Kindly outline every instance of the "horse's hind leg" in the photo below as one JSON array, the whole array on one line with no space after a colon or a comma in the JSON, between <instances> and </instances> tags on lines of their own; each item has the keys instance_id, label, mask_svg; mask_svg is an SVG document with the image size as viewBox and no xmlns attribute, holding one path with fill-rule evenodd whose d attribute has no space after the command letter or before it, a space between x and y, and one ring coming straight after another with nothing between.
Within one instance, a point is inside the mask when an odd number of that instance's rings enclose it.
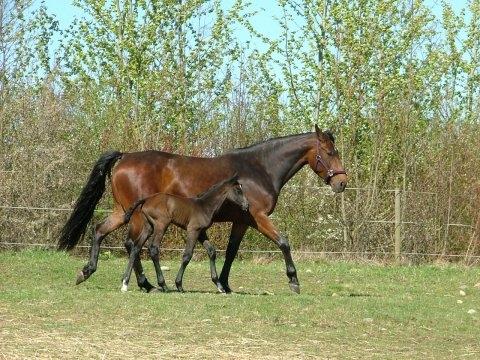
<instances>
[{"instance_id":1,"label":"horse's hind leg","mask_svg":"<svg viewBox=\"0 0 480 360\"><path fill-rule=\"evenodd\" d=\"M149 231L151 230L150 225L145 222L144 217L137 212L135 212L131 218L129 224L129 230L127 238L125 242L125 246L129 255L134 246L134 239L139 239L144 229ZM144 289L148 292L152 291L155 288L149 282L146 277L141 263L140 256L140 251L139 251L134 261L133 266L136 276L138 285L140 289Z\"/></svg>"},{"instance_id":2,"label":"horse's hind leg","mask_svg":"<svg viewBox=\"0 0 480 360\"><path fill-rule=\"evenodd\" d=\"M149 292L154 289L154 286L150 284L144 273L144 272L140 259L139 254L138 254L134 261L133 267L137 279L137 283L140 289L143 289ZM124 244L128 254L130 256L132 250L134 246L134 244L133 240L128 237Z\"/></svg>"},{"instance_id":3,"label":"horse's hind leg","mask_svg":"<svg viewBox=\"0 0 480 360\"><path fill-rule=\"evenodd\" d=\"M90 251L90 258L88 263L84 267L78 274L76 282L77 285L89 278L96 270L98 261L99 252L101 243L106 236L113 231L117 229L124 224L124 220L123 211L115 209L115 211L110 215L101 223L96 226L92 240Z\"/></svg>"},{"instance_id":4,"label":"horse's hind leg","mask_svg":"<svg viewBox=\"0 0 480 360\"><path fill-rule=\"evenodd\" d=\"M216 262L216 250L214 246L210 243L204 231L200 235L199 240L202 244L206 250L209 257L210 264L211 278L213 282L216 286L219 292L224 293L225 293L225 290L221 284L218 278L215 260Z\"/></svg>"},{"instance_id":5,"label":"horse's hind leg","mask_svg":"<svg viewBox=\"0 0 480 360\"><path fill-rule=\"evenodd\" d=\"M131 249L128 264L123 277L121 292L125 292L128 290L128 286L134 264L138 258L139 260L139 254L146 240L150 234L150 230L144 229L141 233L134 245Z\"/></svg>"}]
</instances>

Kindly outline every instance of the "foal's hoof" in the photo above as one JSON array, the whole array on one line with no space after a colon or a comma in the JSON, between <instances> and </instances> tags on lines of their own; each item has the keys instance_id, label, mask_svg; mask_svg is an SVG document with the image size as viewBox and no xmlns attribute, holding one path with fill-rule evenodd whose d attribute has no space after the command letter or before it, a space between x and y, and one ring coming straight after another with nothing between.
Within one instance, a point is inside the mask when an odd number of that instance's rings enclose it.
<instances>
[{"instance_id":1,"label":"foal's hoof","mask_svg":"<svg viewBox=\"0 0 480 360\"><path fill-rule=\"evenodd\" d=\"M85 281L86 279L84 274L82 270L81 270L77 273L76 284L77 285Z\"/></svg>"},{"instance_id":2,"label":"foal's hoof","mask_svg":"<svg viewBox=\"0 0 480 360\"><path fill-rule=\"evenodd\" d=\"M152 287L151 289L146 292L150 294L153 293L157 293L161 292L161 289L155 288L157 287Z\"/></svg>"},{"instance_id":3,"label":"foal's hoof","mask_svg":"<svg viewBox=\"0 0 480 360\"><path fill-rule=\"evenodd\" d=\"M294 292L298 294L300 294L300 288L299 284L293 283L289 283L290 289Z\"/></svg>"},{"instance_id":4,"label":"foal's hoof","mask_svg":"<svg viewBox=\"0 0 480 360\"><path fill-rule=\"evenodd\" d=\"M221 293L225 294L226 292L226 291L220 283L218 283L216 284L218 292Z\"/></svg>"}]
</instances>

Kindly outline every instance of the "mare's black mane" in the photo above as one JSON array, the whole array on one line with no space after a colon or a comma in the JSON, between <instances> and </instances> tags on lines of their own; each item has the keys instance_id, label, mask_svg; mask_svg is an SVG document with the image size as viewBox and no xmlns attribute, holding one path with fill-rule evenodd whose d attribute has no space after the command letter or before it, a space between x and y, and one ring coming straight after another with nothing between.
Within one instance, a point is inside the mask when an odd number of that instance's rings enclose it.
<instances>
[{"instance_id":1,"label":"mare's black mane","mask_svg":"<svg viewBox=\"0 0 480 360\"><path fill-rule=\"evenodd\" d=\"M310 132L309 133L305 133L285 136L274 138L269 139L264 141L261 141L246 147L233 149L226 152L226 154L243 154L275 148L282 145L286 142L290 141L294 138L300 138L310 136L314 133ZM335 139L333 134L329 129L323 132L333 143L335 143Z\"/></svg>"}]
</instances>

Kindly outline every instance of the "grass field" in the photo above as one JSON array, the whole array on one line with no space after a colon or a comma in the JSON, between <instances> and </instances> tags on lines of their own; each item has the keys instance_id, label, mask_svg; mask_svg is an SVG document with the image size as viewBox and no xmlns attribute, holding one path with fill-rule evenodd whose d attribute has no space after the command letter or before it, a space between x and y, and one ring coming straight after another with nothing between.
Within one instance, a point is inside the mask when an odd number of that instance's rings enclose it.
<instances>
[{"instance_id":1,"label":"grass field","mask_svg":"<svg viewBox=\"0 0 480 360\"><path fill-rule=\"evenodd\" d=\"M98 270L89 280L78 286L73 285L76 272L86 260L51 251L0 252L0 358L10 359L41 358L73 358L118 359L134 356L139 359L202 358L256 359L297 358L396 358L480 358L480 287L480 273L478 269L458 266L430 266L402 267L350 262L302 261L296 262L303 293L296 295L289 290L282 260L265 261L260 259L234 262L230 284L238 292L231 295L217 294L209 278L208 261L192 262L186 272L184 282L187 293L181 294L175 292L148 294L138 291L133 277L128 294L120 292L120 279L126 262L124 258L101 257ZM178 260L165 262L173 270L165 273L170 288L179 264ZM152 263L144 261L149 279L154 280Z\"/></svg>"}]
</instances>

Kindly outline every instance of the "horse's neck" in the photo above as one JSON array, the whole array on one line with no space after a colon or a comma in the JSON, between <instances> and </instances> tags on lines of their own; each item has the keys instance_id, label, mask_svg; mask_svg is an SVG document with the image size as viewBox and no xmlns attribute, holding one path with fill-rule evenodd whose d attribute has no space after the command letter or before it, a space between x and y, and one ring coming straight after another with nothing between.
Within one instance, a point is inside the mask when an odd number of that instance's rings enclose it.
<instances>
[{"instance_id":1,"label":"horse's neck","mask_svg":"<svg viewBox=\"0 0 480 360\"><path fill-rule=\"evenodd\" d=\"M272 151L265 157L264 164L266 171L270 174L273 185L277 193L279 193L281 189L303 166L307 164L306 153L312 148L312 142L308 134L302 137L294 137L290 140L286 141Z\"/></svg>"}]
</instances>

